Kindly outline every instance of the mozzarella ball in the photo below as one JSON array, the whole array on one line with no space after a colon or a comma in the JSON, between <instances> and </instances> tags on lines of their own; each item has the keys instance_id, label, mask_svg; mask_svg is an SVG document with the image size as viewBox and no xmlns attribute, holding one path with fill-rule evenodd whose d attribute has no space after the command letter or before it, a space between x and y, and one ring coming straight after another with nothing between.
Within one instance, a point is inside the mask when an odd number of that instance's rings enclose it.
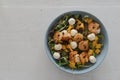
<instances>
[{"instance_id":1,"label":"mozzarella ball","mask_svg":"<svg viewBox=\"0 0 120 80\"><path fill-rule=\"evenodd\" d=\"M91 63L95 63L96 62L96 58L94 56L90 56L89 59L89 60Z\"/></svg>"},{"instance_id":2,"label":"mozzarella ball","mask_svg":"<svg viewBox=\"0 0 120 80\"><path fill-rule=\"evenodd\" d=\"M76 54L75 57L75 62L79 63L80 62L80 58L79 54Z\"/></svg>"},{"instance_id":3,"label":"mozzarella ball","mask_svg":"<svg viewBox=\"0 0 120 80\"><path fill-rule=\"evenodd\" d=\"M70 18L68 21L68 22L70 25L74 25L75 23L75 19L74 18Z\"/></svg>"},{"instance_id":4,"label":"mozzarella ball","mask_svg":"<svg viewBox=\"0 0 120 80\"><path fill-rule=\"evenodd\" d=\"M60 53L58 52L54 52L53 56L54 58L55 59L59 59L60 57Z\"/></svg>"},{"instance_id":5,"label":"mozzarella ball","mask_svg":"<svg viewBox=\"0 0 120 80\"><path fill-rule=\"evenodd\" d=\"M72 48L73 49L77 48L77 42L73 41L71 42L70 43L70 44Z\"/></svg>"},{"instance_id":6,"label":"mozzarella ball","mask_svg":"<svg viewBox=\"0 0 120 80\"><path fill-rule=\"evenodd\" d=\"M86 37L91 41L95 40L95 34L93 33L90 34Z\"/></svg>"},{"instance_id":7,"label":"mozzarella ball","mask_svg":"<svg viewBox=\"0 0 120 80\"><path fill-rule=\"evenodd\" d=\"M76 29L72 29L70 33L72 35L70 36L75 36L76 33L77 35L78 31Z\"/></svg>"},{"instance_id":8,"label":"mozzarella ball","mask_svg":"<svg viewBox=\"0 0 120 80\"><path fill-rule=\"evenodd\" d=\"M101 30L100 28L99 28L96 33L99 34Z\"/></svg>"},{"instance_id":9,"label":"mozzarella ball","mask_svg":"<svg viewBox=\"0 0 120 80\"><path fill-rule=\"evenodd\" d=\"M61 50L62 49L62 45L60 44L55 44L54 49L57 50Z\"/></svg>"}]
</instances>

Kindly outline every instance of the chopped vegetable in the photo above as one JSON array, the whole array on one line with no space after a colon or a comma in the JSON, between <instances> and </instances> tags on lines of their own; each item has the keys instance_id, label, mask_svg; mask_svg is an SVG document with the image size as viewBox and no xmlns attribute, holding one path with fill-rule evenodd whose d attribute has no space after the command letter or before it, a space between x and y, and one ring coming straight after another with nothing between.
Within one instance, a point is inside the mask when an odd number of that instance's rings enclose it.
<instances>
[{"instance_id":1,"label":"chopped vegetable","mask_svg":"<svg viewBox=\"0 0 120 80\"><path fill-rule=\"evenodd\" d=\"M70 25L69 26L67 30L69 33L73 27L74 26Z\"/></svg>"},{"instance_id":2,"label":"chopped vegetable","mask_svg":"<svg viewBox=\"0 0 120 80\"><path fill-rule=\"evenodd\" d=\"M95 52L97 54L101 53L100 52L100 49L96 49Z\"/></svg>"},{"instance_id":3,"label":"chopped vegetable","mask_svg":"<svg viewBox=\"0 0 120 80\"><path fill-rule=\"evenodd\" d=\"M73 69L76 68L75 63L70 61L69 62L69 67Z\"/></svg>"},{"instance_id":4,"label":"chopped vegetable","mask_svg":"<svg viewBox=\"0 0 120 80\"><path fill-rule=\"evenodd\" d=\"M96 44L96 48L100 49L102 46L102 44Z\"/></svg>"}]
</instances>

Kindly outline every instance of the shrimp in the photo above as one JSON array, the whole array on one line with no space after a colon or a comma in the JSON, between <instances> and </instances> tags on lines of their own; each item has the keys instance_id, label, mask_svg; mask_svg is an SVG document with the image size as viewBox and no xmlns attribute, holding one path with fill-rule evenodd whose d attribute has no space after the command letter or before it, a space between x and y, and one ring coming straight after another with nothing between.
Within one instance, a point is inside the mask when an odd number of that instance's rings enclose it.
<instances>
[{"instance_id":1,"label":"shrimp","mask_svg":"<svg viewBox=\"0 0 120 80\"><path fill-rule=\"evenodd\" d=\"M75 62L75 55L79 52L75 51L73 51L69 53L69 59L71 62Z\"/></svg>"},{"instance_id":2,"label":"shrimp","mask_svg":"<svg viewBox=\"0 0 120 80\"><path fill-rule=\"evenodd\" d=\"M83 52L79 55L80 59L80 60L82 64L83 65L90 60L88 58L87 52Z\"/></svg>"},{"instance_id":3,"label":"shrimp","mask_svg":"<svg viewBox=\"0 0 120 80\"><path fill-rule=\"evenodd\" d=\"M53 37L53 38L55 42L56 43L60 42L62 38L62 36L61 32L57 31L57 33L56 31Z\"/></svg>"},{"instance_id":4,"label":"shrimp","mask_svg":"<svg viewBox=\"0 0 120 80\"><path fill-rule=\"evenodd\" d=\"M83 34L79 33L78 33L74 36L73 40L77 42L79 42L83 40Z\"/></svg>"},{"instance_id":5,"label":"shrimp","mask_svg":"<svg viewBox=\"0 0 120 80\"><path fill-rule=\"evenodd\" d=\"M95 33L96 35L99 28L99 24L96 22L92 22L88 25L88 29L89 31Z\"/></svg>"},{"instance_id":6,"label":"shrimp","mask_svg":"<svg viewBox=\"0 0 120 80\"><path fill-rule=\"evenodd\" d=\"M84 41L79 42L79 46L78 47L79 49L85 51L83 50L88 50L88 46L89 48L88 44L88 40Z\"/></svg>"}]
</instances>

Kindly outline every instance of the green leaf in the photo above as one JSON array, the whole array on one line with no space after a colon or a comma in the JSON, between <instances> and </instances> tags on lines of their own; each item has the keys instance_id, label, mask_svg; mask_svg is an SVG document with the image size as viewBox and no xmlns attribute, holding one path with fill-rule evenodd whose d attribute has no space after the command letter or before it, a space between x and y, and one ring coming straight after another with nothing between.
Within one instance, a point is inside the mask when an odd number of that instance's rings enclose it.
<instances>
[{"instance_id":1,"label":"green leaf","mask_svg":"<svg viewBox=\"0 0 120 80\"><path fill-rule=\"evenodd\" d=\"M96 55L93 51L93 56L97 56Z\"/></svg>"},{"instance_id":2,"label":"green leaf","mask_svg":"<svg viewBox=\"0 0 120 80\"><path fill-rule=\"evenodd\" d=\"M68 61L66 57L63 57L60 59L58 64L61 66L67 65L68 63Z\"/></svg>"},{"instance_id":3,"label":"green leaf","mask_svg":"<svg viewBox=\"0 0 120 80\"><path fill-rule=\"evenodd\" d=\"M92 49L93 49L93 46L91 41L89 41L89 48Z\"/></svg>"},{"instance_id":4,"label":"green leaf","mask_svg":"<svg viewBox=\"0 0 120 80\"><path fill-rule=\"evenodd\" d=\"M69 17L70 16L66 15L63 17L64 18L62 19L67 21Z\"/></svg>"},{"instance_id":5,"label":"green leaf","mask_svg":"<svg viewBox=\"0 0 120 80\"><path fill-rule=\"evenodd\" d=\"M77 20L79 18L79 14L76 14L75 17Z\"/></svg>"},{"instance_id":6,"label":"green leaf","mask_svg":"<svg viewBox=\"0 0 120 80\"><path fill-rule=\"evenodd\" d=\"M63 27L63 26L58 24L55 28L56 31L57 29L57 31Z\"/></svg>"},{"instance_id":7,"label":"green leaf","mask_svg":"<svg viewBox=\"0 0 120 80\"><path fill-rule=\"evenodd\" d=\"M64 51L62 51L61 54L62 57L65 57L69 55Z\"/></svg>"},{"instance_id":8,"label":"green leaf","mask_svg":"<svg viewBox=\"0 0 120 80\"><path fill-rule=\"evenodd\" d=\"M60 29L58 30L60 31L64 30L67 26L66 25Z\"/></svg>"},{"instance_id":9,"label":"green leaf","mask_svg":"<svg viewBox=\"0 0 120 80\"><path fill-rule=\"evenodd\" d=\"M99 39L99 42L102 43L104 39L104 35L103 34L99 34L97 35Z\"/></svg>"},{"instance_id":10,"label":"green leaf","mask_svg":"<svg viewBox=\"0 0 120 80\"><path fill-rule=\"evenodd\" d=\"M89 65L87 65L77 64L77 66L80 70L80 68L86 68L91 66Z\"/></svg>"},{"instance_id":11,"label":"green leaf","mask_svg":"<svg viewBox=\"0 0 120 80\"><path fill-rule=\"evenodd\" d=\"M104 39L104 35L100 34L98 34L98 37L103 40Z\"/></svg>"}]
</instances>

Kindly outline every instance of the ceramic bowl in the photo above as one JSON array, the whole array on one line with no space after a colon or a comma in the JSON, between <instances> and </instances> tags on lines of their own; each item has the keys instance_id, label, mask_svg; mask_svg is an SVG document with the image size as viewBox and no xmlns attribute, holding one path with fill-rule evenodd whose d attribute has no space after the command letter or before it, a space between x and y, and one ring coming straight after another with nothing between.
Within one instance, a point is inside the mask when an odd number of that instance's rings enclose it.
<instances>
[{"instance_id":1,"label":"ceramic bowl","mask_svg":"<svg viewBox=\"0 0 120 80\"><path fill-rule=\"evenodd\" d=\"M53 22L50 22L52 23L48 26L48 30L46 31L45 40L45 47L47 52L46 52L49 58L53 63L56 67L57 66L60 70L70 73L75 74L81 74L86 73L97 68L103 61L107 53L108 49L108 35L104 25L103 24L98 18L91 14L87 12L81 11L71 11L69 12L63 13L53 20ZM95 64L88 68L83 69L79 70L73 70L69 68L65 68L61 66L58 65L53 57L50 52L48 45L48 34L51 29L53 29L53 27L59 19L65 15L67 14L73 14L73 15L77 14L81 14L83 16L87 15L96 21L101 25L101 31L104 35L104 40L103 41L104 45L102 50L100 54L101 55L99 55L96 57L97 61Z\"/></svg>"}]
</instances>

